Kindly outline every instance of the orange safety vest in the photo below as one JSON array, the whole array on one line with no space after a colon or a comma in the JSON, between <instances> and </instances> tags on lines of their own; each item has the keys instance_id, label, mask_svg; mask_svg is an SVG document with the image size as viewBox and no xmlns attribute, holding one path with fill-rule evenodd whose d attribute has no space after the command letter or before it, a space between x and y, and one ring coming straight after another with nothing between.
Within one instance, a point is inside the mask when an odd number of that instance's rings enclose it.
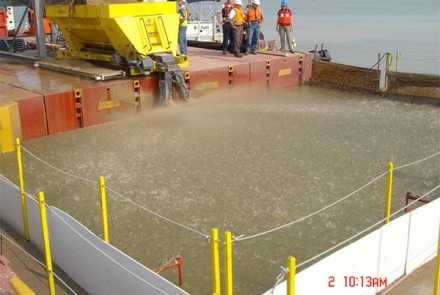
<instances>
[{"instance_id":1,"label":"orange safety vest","mask_svg":"<svg viewBox=\"0 0 440 295\"><path fill-rule=\"evenodd\" d=\"M186 11L186 17L188 20L191 16L191 13L189 9L190 8L185 7ZM180 8L179 8L176 13L180 14Z\"/></svg>"},{"instance_id":2,"label":"orange safety vest","mask_svg":"<svg viewBox=\"0 0 440 295\"><path fill-rule=\"evenodd\" d=\"M259 7L256 8L258 9L254 9L251 5L249 8L248 19L249 21L254 22L252 21L262 20L261 11Z\"/></svg>"},{"instance_id":3,"label":"orange safety vest","mask_svg":"<svg viewBox=\"0 0 440 295\"><path fill-rule=\"evenodd\" d=\"M185 7L186 9L186 18L189 19L191 17L191 13L189 9L190 8Z\"/></svg>"},{"instance_id":4,"label":"orange safety vest","mask_svg":"<svg viewBox=\"0 0 440 295\"><path fill-rule=\"evenodd\" d=\"M235 14L234 19L235 23L240 24L242 24L244 21L244 16L243 11L239 8L234 7L233 10L235 10Z\"/></svg>"},{"instance_id":5,"label":"orange safety vest","mask_svg":"<svg viewBox=\"0 0 440 295\"><path fill-rule=\"evenodd\" d=\"M291 25L291 21L292 11L289 9L285 9L287 10L280 9L278 13L278 24L282 26L287 26Z\"/></svg>"}]
</instances>

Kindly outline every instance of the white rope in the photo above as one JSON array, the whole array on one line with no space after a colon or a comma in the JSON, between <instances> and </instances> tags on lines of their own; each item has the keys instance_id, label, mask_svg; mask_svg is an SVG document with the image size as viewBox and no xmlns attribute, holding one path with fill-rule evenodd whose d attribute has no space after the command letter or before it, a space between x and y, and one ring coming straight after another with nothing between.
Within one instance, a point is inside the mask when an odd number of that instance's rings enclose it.
<instances>
[{"instance_id":1,"label":"white rope","mask_svg":"<svg viewBox=\"0 0 440 295\"><path fill-rule=\"evenodd\" d=\"M162 270L170 264L173 260L176 261L176 257L171 258L166 264L160 264L163 266L159 268L159 269L155 272L159 274Z\"/></svg>"},{"instance_id":2,"label":"white rope","mask_svg":"<svg viewBox=\"0 0 440 295\"><path fill-rule=\"evenodd\" d=\"M236 238L236 241L241 241L253 238L267 234L278 230L289 226L304 220L317 214L341 202L356 193L363 189L380 178L388 173L389 172L385 172L374 179L360 188L351 193L344 197L312 213L299 219L289 223L272 229L264 232L246 237L242 237L243 235L239 236L241 237ZM439 152L420 160L394 168L394 170L400 169L406 167L416 164L429 159L440 154L440 152Z\"/></svg>"},{"instance_id":3,"label":"white rope","mask_svg":"<svg viewBox=\"0 0 440 295\"><path fill-rule=\"evenodd\" d=\"M268 230L264 232L246 237L245 238L243 234L233 240L235 241L241 241L246 240L257 237L279 230L297 223L315 215L318 214L343 201L371 184L388 173L389 172L385 172L374 179L358 189L344 197L306 216L294 221L284 225ZM138 207L162 219L189 230L198 234L206 238L207 235L180 223L174 221L165 217L146 208L123 196L110 188L107 187L110 191ZM79 179L97 184L97 181L92 181L72 175L50 165L34 155L22 147L28 153L38 160L39 160L47 165L60 172L66 174ZM394 170L400 169L406 167L422 162L436 156L440 154L440 152L439 152L420 160L404 165L394 168Z\"/></svg>"},{"instance_id":4,"label":"white rope","mask_svg":"<svg viewBox=\"0 0 440 295\"><path fill-rule=\"evenodd\" d=\"M391 213L389 217L386 217L380 220L376 223L360 232L342 242L311 258L297 265L297 267L299 267L335 249L339 247L349 241L368 231L373 228L382 223L387 219L392 217L401 211L407 208L418 201L436 190L440 188L440 184L438 186L428 192L411 203L398 210L392 214Z\"/></svg>"},{"instance_id":5,"label":"white rope","mask_svg":"<svg viewBox=\"0 0 440 295\"><path fill-rule=\"evenodd\" d=\"M144 283L155 289L163 294L169 294L159 289L155 286L146 281L122 265L104 252L96 246L83 236L77 231L54 211L50 211L55 215L66 225L74 232L90 245L97 250L106 257L124 270L132 275Z\"/></svg>"},{"instance_id":6,"label":"white rope","mask_svg":"<svg viewBox=\"0 0 440 295\"><path fill-rule=\"evenodd\" d=\"M385 172L360 188L351 193L344 197L314 212L301 218L289 223L266 231L261 233L246 237L241 237L236 239L237 241L241 241L250 239L254 238L273 232L292 225L304 220L317 214L341 202L366 187L377 180L383 176L387 174L387 172Z\"/></svg>"},{"instance_id":7,"label":"white rope","mask_svg":"<svg viewBox=\"0 0 440 295\"><path fill-rule=\"evenodd\" d=\"M423 159L407 164L394 168L394 170L396 170L411 166L415 164L417 164L424 161L434 157L438 155L440 155L440 152L438 152L434 154Z\"/></svg>"},{"instance_id":8,"label":"white rope","mask_svg":"<svg viewBox=\"0 0 440 295\"><path fill-rule=\"evenodd\" d=\"M45 268L46 268L46 265L41 262L26 251L3 234L1 232L0 235L1 236L7 240L13 245L26 254L35 261L39 264ZM57 279L65 286L74 294L77 295L77 293L73 290L53 271L52 272Z\"/></svg>"},{"instance_id":9,"label":"white rope","mask_svg":"<svg viewBox=\"0 0 440 295\"><path fill-rule=\"evenodd\" d=\"M131 203L139 208L140 208L146 211L155 216L174 224L189 230L205 238L209 235L207 235L202 233L183 224L179 223L152 211L138 204L130 199L123 196L110 188L107 187L107 189L115 194L120 197Z\"/></svg>"},{"instance_id":10,"label":"white rope","mask_svg":"<svg viewBox=\"0 0 440 295\"><path fill-rule=\"evenodd\" d=\"M273 288L272 289L270 293L271 294L273 294L278 284L284 280L284 278L288 271L288 268L283 268L285 267L280 266L281 270L281 273L277 276L276 281Z\"/></svg>"},{"instance_id":11,"label":"white rope","mask_svg":"<svg viewBox=\"0 0 440 295\"><path fill-rule=\"evenodd\" d=\"M172 220L152 211L140 205L126 197L122 195L110 188L106 186L107 189L112 192L118 196L131 203L139 208L148 212L151 214L155 215L157 217L189 230L194 232L205 237L207 235L198 231L187 226ZM97 181L93 181L80 177L71 174L63 171L53 166L34 155L30 152L22 147L23 151L24 150L31 155L31 156L40 161L49 167L64 174L75 178L81 180L91 183L95 184L99 184L98 183Z\"/></svg>"},{"instance_id":12,"label":"white rope","mask_svg":"<svg viewBox=\"0 0 440 295\"><path fill-rule=\"evenodd\" d=\"M77 179L82 180L89 183L98 184L98 183L99 182L90 180L71 174L66 172L53 166L48 163L44 161L40 158L36 156L22 146L21 145L21 149L25 151L30 155L39 161L51 168L61 173Z\"/></svg>"}]
</instances>

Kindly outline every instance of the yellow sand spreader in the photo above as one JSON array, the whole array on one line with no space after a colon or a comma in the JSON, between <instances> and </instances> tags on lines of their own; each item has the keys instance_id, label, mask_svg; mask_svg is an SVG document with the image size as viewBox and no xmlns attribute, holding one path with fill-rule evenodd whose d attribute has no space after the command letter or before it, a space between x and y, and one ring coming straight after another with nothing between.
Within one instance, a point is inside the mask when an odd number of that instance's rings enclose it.
<instances>
[{"instance_id":1,"label":"yellow sand spreader","mask_svg":"<svg viewBox=\"0 0 440 295\"><path fill-rule=\"evenodd\" d=\"M179 17L176 11L175 2L144 2L145 3L97 5L45 6L45 11L50 23L56 24L66 40L71 50L57 51L56 58L96 60L128 66L131 75L145 75L157 71L166 81L161 82L161 95L170 97L165 88L162 94L162 85L171 90L171 83L175 84L182 97L189 98L189 92L180 73L180 66L187 66L187 58L176 55L178 48L178 39Z\"/></svg>"}]
</instances>

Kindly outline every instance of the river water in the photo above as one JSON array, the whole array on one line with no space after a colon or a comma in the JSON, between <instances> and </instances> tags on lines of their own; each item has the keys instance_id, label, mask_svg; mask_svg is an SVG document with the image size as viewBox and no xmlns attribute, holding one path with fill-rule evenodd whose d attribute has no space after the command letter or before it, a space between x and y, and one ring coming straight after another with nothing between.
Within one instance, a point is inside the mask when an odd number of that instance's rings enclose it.
<instances>
[{"instance_id":1,"label":"river water","mask_svg":"<svg viewBox=\"0 0 440 295\"><path fill-rule=\"evenodd\" d=\"M97 181L99 176L104 176L107 184L110 243L149 268L158 268L160 261L167 261L175 255L181 255L183 260L184 289L193 294L210 294L211 288L209 243L201 236L209 234L211 228L218 228L221 240L225 231L230 231L234 237L245 235L233 245L234 293L239 294L261 294L272 287L287 257L293 255L300 264L383 219L386 176L380 178L358 193L320 213L287 227L259 236L253 236L302 218L346 196L386 172L388 161L397 167L425 158L440 151L440 111L438 107L387 99L367 94L351 93L308 86L302 86L249 97L239 91L227 94L204 93L189 103L151 110L116 122L26 141L23 146L25 189L35 195L42 190L49 204L66 211L96 234L101 235L100 202ZM440 184L440 155L394 172L392 213L404 206L406 191L423 194ZM0 172L17 184L15 153L2 154ZM177 271L171 270L161 274L174 283L178 283ZM174 221L170 222L143 209L139 206ZM439 198L439 192L434 192L427 199ZM46 163L29 155L28 151ZM135 206L127 198L140 205ZM304 269L309 263L297 268Z\"/></svg>"},{"instance_id":2,"label":"river water","mask_svg":"<svg viewBox=\"0 0 440 295\"><path fill-rule=\"evenodd\" d=\"M382 55L389 51L393 56L392 70L395 70L396 52L401 51L398 71L440 75L440 2L436 0L309 0L297 1L287 0L293 13L294 30L291 35L296 39L297 46L295 51L306 51L313 50L318 45L324 44L324 48L330 51L333 62L371 68L378 62L378 54ZM280 7L281 0L261 0L260 6L264 13L265 21L261 29L266 40L279 40L279 36L275 29L277 18L277 12ZM214 2L209 1L190 5L207 16L215 6ZM249 1L243 0L244 5Z\"/></svg>"}]
</instances>

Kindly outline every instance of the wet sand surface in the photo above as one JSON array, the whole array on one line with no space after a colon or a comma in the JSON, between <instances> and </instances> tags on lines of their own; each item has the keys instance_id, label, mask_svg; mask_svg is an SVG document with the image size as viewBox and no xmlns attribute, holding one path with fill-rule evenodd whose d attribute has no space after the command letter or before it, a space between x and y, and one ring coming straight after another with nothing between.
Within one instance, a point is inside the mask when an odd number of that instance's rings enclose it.
<instances>
[{"instance_id":1,"label":"wet sand surface","mask_svg":"<svg viewBox=\"0 0 440 295\"><path fill-rule=\"evenodd\" d=\"M108 187L151 211L205 234L213 227L219 228L220 237L227 229L235 236L249 237L302 218L351 193L386 171L388 162L393 162L395 167L413 162L437 153L440 145L440 123L439 108L359 93L351 93L306 86L249 96L245 91L198 95L192 102L153 110L119 121L24 142L23 147L50 165L67 173L63 174L25 154L24 169L27 191L32 194L44 191L47 202L70 214L97 235L101 236L97 179L104 175ZM234 291L238 294L260 294L271 289L287 256L294 255L300 264L383 219L385 182L383 177L368 188L326 211L279 231L234 243ZM133 205L108 190L108 202L110 243L149 268L157 268L161 260L166 261L176 255L182 255L184 274L184 290L192 294L210 294L210 279L209 244L197 234L170 223ZM418 165L396 171L393 186L392 213L404 206L406 191L423 194L440 183L438 157ZM17 184L14 154L2 157L1 173ZM164 277L177 285L178 279L175 271L162 273ZM439 197L438 191L427 198L434 199ZM86 182L71 175L92 181Z\"/></svg>"}]
</instances>

